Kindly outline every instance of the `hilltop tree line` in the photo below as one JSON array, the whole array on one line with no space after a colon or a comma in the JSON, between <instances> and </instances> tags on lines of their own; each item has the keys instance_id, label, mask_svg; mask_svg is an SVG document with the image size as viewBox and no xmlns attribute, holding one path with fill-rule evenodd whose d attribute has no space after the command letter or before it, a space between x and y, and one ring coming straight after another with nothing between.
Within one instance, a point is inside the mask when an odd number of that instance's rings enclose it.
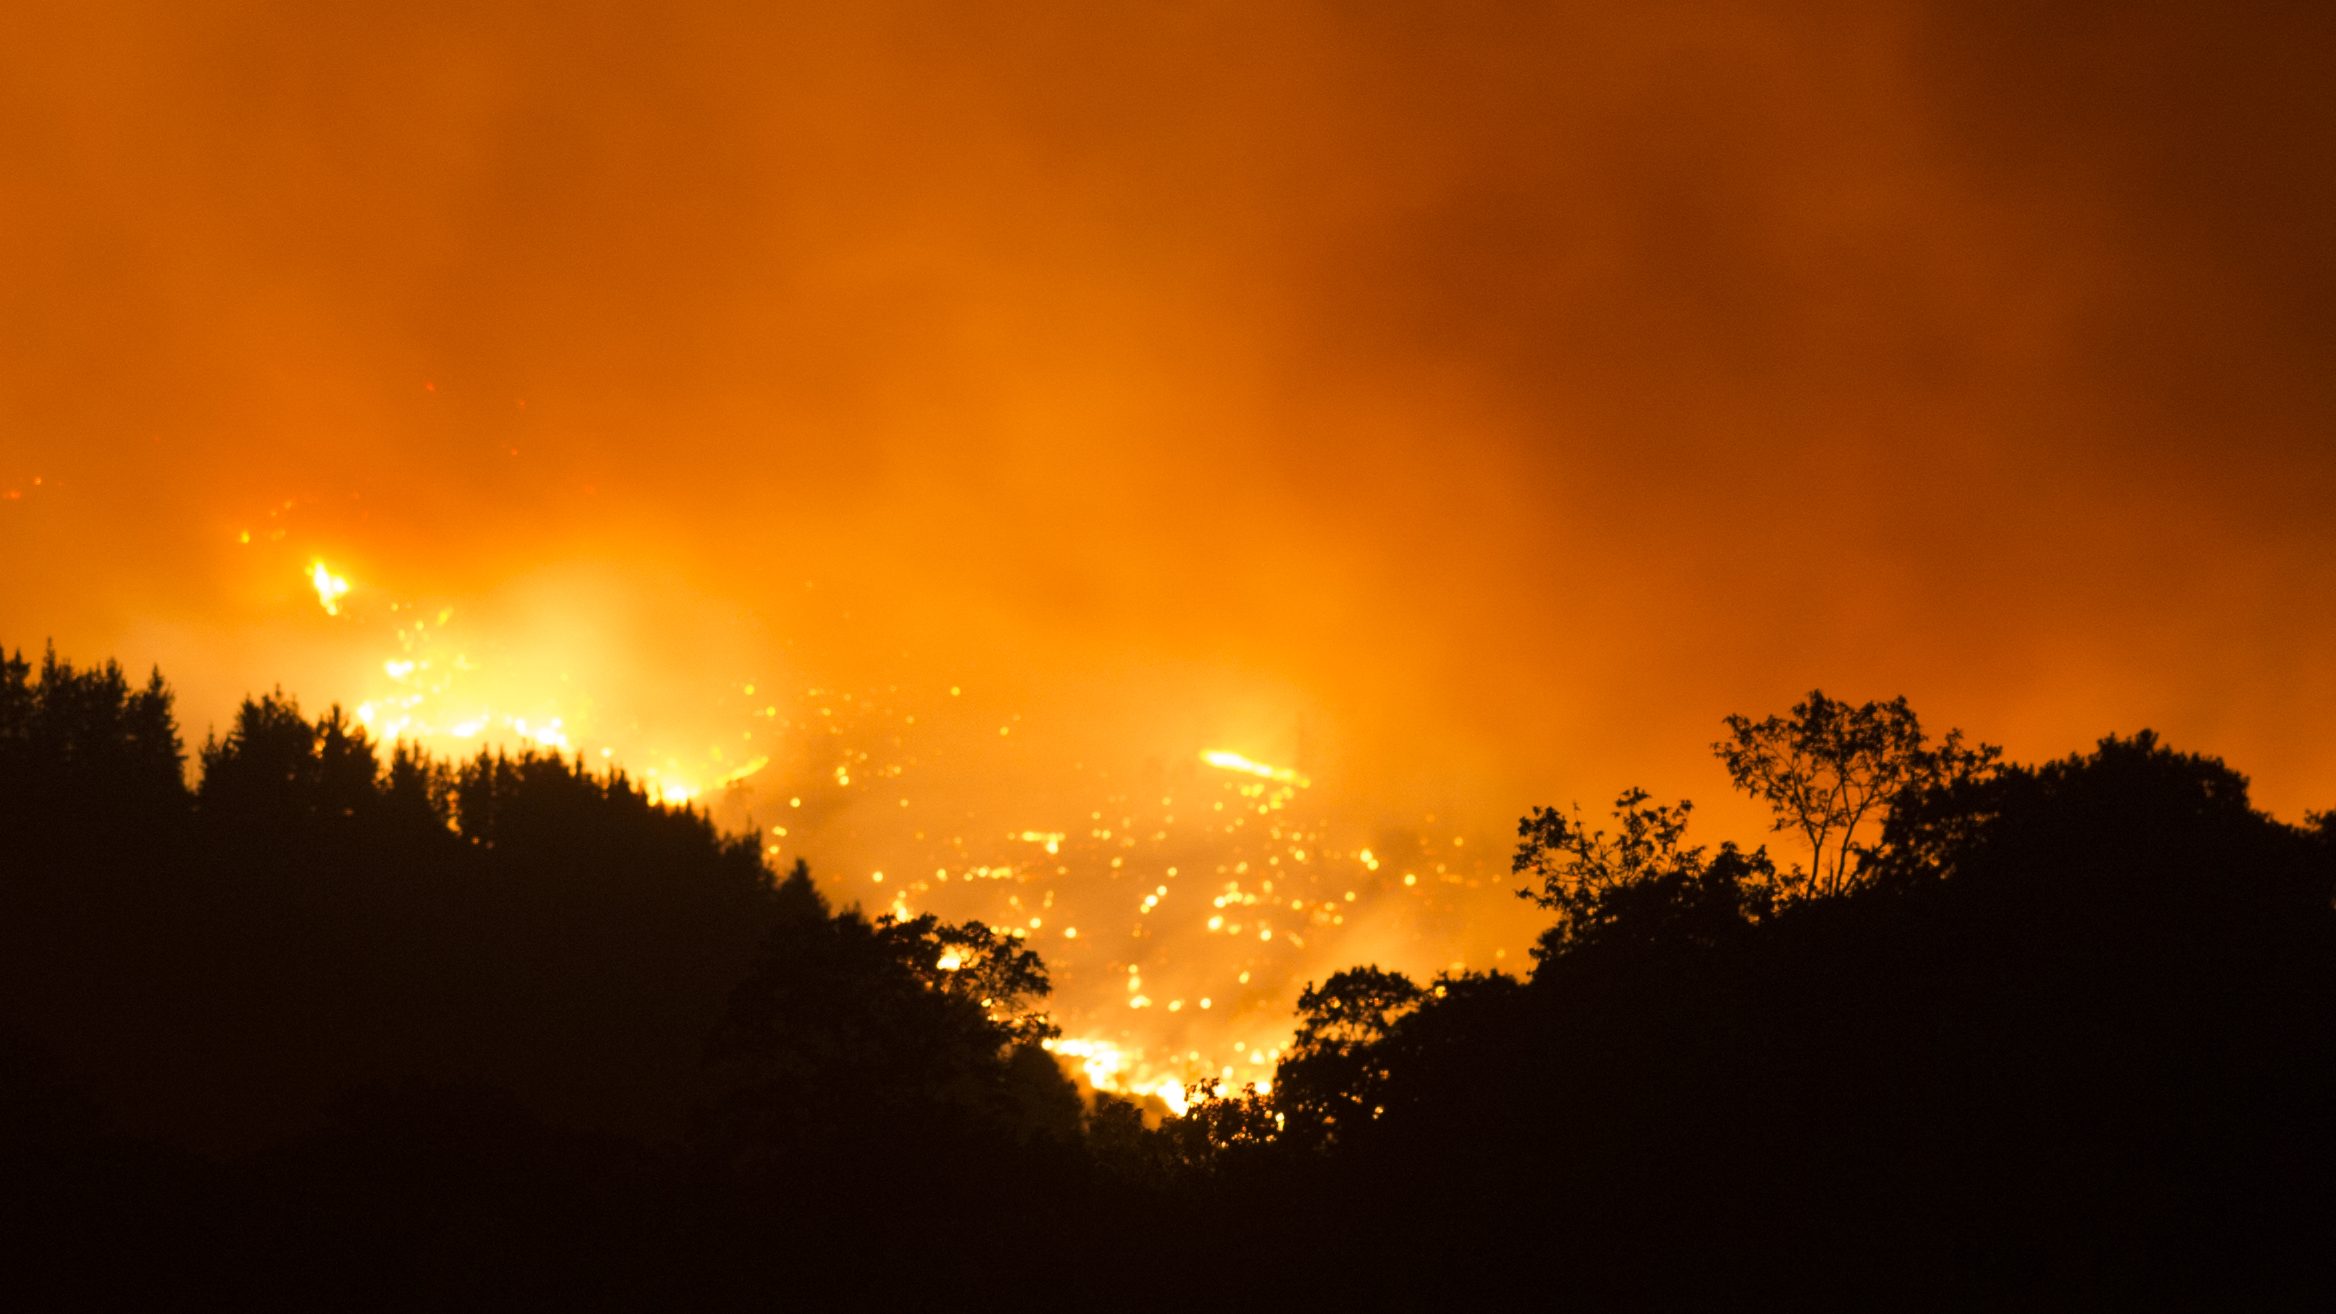
<instances>
[{"instance_id":1,"label":"hilltop tree line","mask_svg":"<svg viewBox=\"0 0 2336 1314\"><path fill-rule=\"evenodd\" d=\"M1078 1090L1047 1052L1047 967L1023 940L986 928L833 909L802 866L773 873L757 844L557 753L447 760L374 744L336 709L312 720L281 692L251 699L190 764L163 680L0 654L0 1174L0 1234L20 1256L0 1291L87 1301L196 1290L271 1303L358 1305L871 1302L1450 1304L1507 1291L1597 1302L2198 1303L2235 1292L2308 1299L2335 1240L2336 816L2290 826L2251 808L2243 776L2139 734L2057 762L2021 766L1955 733L1931 738L1904 701L1853 705L1815 694L1783 716L1729 719L1716 751L1738 786L1774 810L1776 847L1698 842L1688 806L1627 789L1598 826L1576 809L1534 808L1519 824L1519 893L1550 913L1529 973L1411 977L1366 964L1306 987L1271 1091L1201 1089L1183 1118Z\"/></svg>"}]
</instances>

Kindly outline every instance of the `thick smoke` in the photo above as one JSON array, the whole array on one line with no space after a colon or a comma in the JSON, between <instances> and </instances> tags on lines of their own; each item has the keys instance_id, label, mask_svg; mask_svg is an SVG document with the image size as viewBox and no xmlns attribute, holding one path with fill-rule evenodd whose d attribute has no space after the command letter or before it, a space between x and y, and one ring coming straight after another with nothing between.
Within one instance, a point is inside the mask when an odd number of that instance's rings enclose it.
<instances>
[{"instance_id":1,"label":"thick smoke","mask_svg":"<svg viewBox=\"0 0 2336 1314\"><path fill-rule=\"evenodd\" d=\"M1944 5L1318 6L481 6L47 5L13 16L0 76L0 314L12 328L0 382L0 637L166 666L198 732L248 688L356 701L378 681L391 621L378 609L337 627L301 593L312 556L349 572L363 601L452 609L505 672L580 688L609 734L647 754L700 757L754 710L742 687L966 690L1029 738L1021 774L947 786L1042 812L1080 805L1071 765L1118 771L1219 746L1299 762L1349 817L1490 833L1532 803L1600 799L1629 782L1721 802L1705 745L1725 712L1777 710L1815 683L1847 696L1892 695L2033 757L2146 724L2257 771L2262 799L2287 814L2336 801L2336 524L2331 450L2336 18L2319 6Z\"/></svg>"}]
</instances>

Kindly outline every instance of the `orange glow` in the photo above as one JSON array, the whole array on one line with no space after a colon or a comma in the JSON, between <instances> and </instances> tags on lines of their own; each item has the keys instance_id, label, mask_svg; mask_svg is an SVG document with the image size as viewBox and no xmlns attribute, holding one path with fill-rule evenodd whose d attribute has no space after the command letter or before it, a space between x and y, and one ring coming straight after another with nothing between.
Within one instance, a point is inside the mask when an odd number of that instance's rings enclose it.
<instances>
[{"instance_id":1,"label":"orange glow","mask_svg":"<svg viewBox=\"0 0 2336 1314\"><path fill-rule=\"evenodd\" d=\"M2082 22L2031 31L1986 6L932 6L671 4L573 14L374 0L296 8L132 3L12 13L0 60L9 102L1 250L0 641L163 668L193 742L269 687L450 755L529 747L576 754L760 836L774 865L805 859L838 903L981 919L1028 933L1056 973L1055 1008L1094 1084L1140 1093L1269 1075L1299 987L1347 964L1518 963L1538 924L1505 872L1518 814L1635 785L1697 800L1707 834L1758 841L1762 824L1703 751L1727 713L1778 711L1815 684L1852 699L1892 695L2034 760L2146 725L2256 771L2256 798L2288 818L2336 804L2336 608L2336 397L2332 147L2317 22L2125 6L2114 61L2182 75L2121 81Z\"/></svg>"}]
</instances>

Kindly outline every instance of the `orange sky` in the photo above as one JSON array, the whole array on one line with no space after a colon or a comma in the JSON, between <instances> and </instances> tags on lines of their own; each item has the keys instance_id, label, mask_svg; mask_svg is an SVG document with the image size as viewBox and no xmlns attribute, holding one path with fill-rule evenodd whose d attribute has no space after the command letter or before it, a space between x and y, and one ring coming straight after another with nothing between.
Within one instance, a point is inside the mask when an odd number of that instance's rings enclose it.
<instances>
[{"instance_id":1,"label":"orange sky","mask_svg":"<svg viewBox=\"0 0 2336 1314\"><path fill-rule=\"evenodd\" d=\"M598 654L606 699L680 718L754 672L964 682L1056 729L1065 752L1271 740L1388 810L1453 807L1486 822L1634 782L1716 803L1722 780L1702 752L1726 712L1780 710L1801 690L1890 696L2033 757L2146 725L2233 760L2284 815L2336 802L2336 169L2336 10L2316 5L1947 4L1321 5L32 4L12 7L0 76L0 492L0 638L164 664L199 730L235 692L278 682L321 702L343 665L296 575L319 552L366 586L506 617L559 608ZM252 527L290 527L271 557L234 541Z\"/></svg>"}]
</instances>

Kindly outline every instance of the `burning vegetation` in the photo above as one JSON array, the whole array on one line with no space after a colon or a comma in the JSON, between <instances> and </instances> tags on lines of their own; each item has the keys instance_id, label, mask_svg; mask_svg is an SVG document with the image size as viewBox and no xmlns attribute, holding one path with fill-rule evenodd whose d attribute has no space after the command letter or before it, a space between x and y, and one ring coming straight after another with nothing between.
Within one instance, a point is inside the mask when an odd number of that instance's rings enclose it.
<instances>
[{"instance_id":1,"label":"burning vegetation","mask_svg":"<svg viewBox=\"0 0 2336 1314\"><path fill-rule=\"evenodd\" d=\"M931 883L1035 912L999 922L836 906L798 859L781 874L762 828L740 834L557 748L438 758L403 740L386 753L338 709L312 721L282 694L247 701L188 784L168 687L50 658L0 660L0 928L0 1070L15 1113L0 1140L24 1202L5 1218L54 1292L145 1291L159 1273L257 1295L364 1291L396 1303L450 1298L471 1273L562 1300L633 1287L712 1301L779 1289L885 1301L963 1287L1039 1236L1067 1293L1105 1300L1134 1266L1211 1262L1241 1290L1287 1280L1324 1299L1427 1299L1540 1278L1594 1296L1854 1298L2307 1290L2330 1216L2315 1186L2336 1163L2326 1124L2336 943L2336 814L2289 826L2252 809L2242 776L2141 734L2056 763L2007 766L1992 747L1928 737L1902 702L1849 705L1816 693L1784 717L1732 721L1719 750L1743 786L1773 800L1783 851L1697 842L1687 809L1626 790L1606 826L1546 807L1523 818L1509 869L1545 920L1528 972L1350 966L1305 983L1277 1042L1235 1047L1259 1080L1196 1060L1174 1090L1136 1047L1170 1031L1103 1033L1096 1015L1186 1021L1262 1011L1244 996L1176 993L1173 964L1124 962L1169 915L1258 966L1278 943L1334 939L1350 900L1319 896L1301 776L1257 762L1196 759L1158 808L1200 798L1224 867L1185 886L1111 870L1190 856L1169 837L1123 845L1127 814L1007 835L1009 874ZM1096 873L1122 919L1052 936L1043 882L1017 879L1020 863ZM1058 982L1091 946L1125 986L1068 1032ZM1483 1248L1522 1218L1549 1234L1526 1255ZM138 1265L102 1262L120 1235L156 1237Z\"/></svg>"},{"instance_id":2,"label":"burning vegetation","mask_svg":"<svg viewBox=\"0 0 2336 1314\"><path fill-rule=\"evenodd\" d=\"M371 685L347 692L353 722L374 742L460 758L492 750L562 754L580 767L611 768L655 802L700 808L723 825L757 834L771 863L813 860L825 895L907 920L926 913L978 921L1042 948L1057 981L1053 1010L1064 1034L1047 1042L1094 1089L1155 1101L1154 1108L1184 1112L1192 1084L1269 1088L1290 1036L1287 1002L1305 981L1356 957L1379 957L1432 971L1465 969L1473 942L1485 967L1506 963L1531 933L1516 916L1471 926L1469 910L1506 888L1494 835L1452 833L1427 814L1407 826L1358 817L1320 796L1335 784L1225 748L1193 748L1179 761L1063 763L1043 800L975 789L1014 744L1015 713L969 705L962 687L794 688L768 674L742 682L724 703L729 729L709 729L688 752L665 749L635 720L609 714L623 693L577 677L579 654L520 653L447 605L380 597L314 560L307 573L318 608L359 642L385 642Z\"/></svg>"}]
</instances>

